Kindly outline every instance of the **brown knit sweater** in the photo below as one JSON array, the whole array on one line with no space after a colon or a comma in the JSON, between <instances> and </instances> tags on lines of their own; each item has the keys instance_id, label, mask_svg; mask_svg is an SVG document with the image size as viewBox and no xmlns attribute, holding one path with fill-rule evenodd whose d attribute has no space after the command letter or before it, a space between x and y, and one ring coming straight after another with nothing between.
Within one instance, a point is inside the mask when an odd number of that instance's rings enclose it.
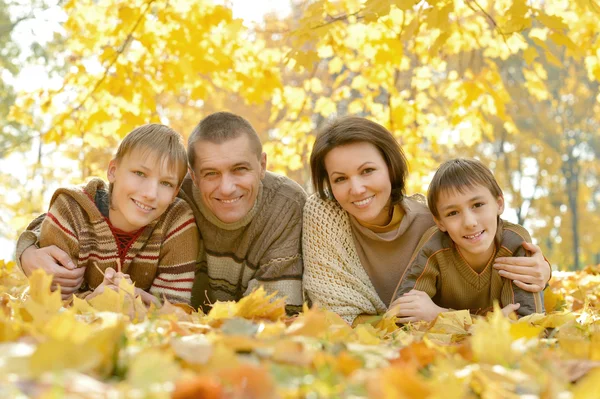
<instances>
[{"instance_id":1,"label":"brown knit sweater","mask_svg":"<svg viewBox=\"0 0 600 399\"><path fill-rule=\"evenodd\" d=\"M279 296L287 296L286 309L289 314L300 312L303 301L302 288L302 274L303 270L301 252L302 209L306 199L306 193L297 183L286 177L267 172L260 185L256 203L252 210L241 220L230 224L224 223L202 205L201 194L188 175L184 181L180 195L191 206L202 236L198 267L192 295L192 304L209 309L209 304L218 301L239 300L262 284L267 292L277 292Z\"/></svg>"},{"instance_id":2,"label":"brown knit sweater","mask_svg":"<svg viewBox=\"0 0 600 399\"><path fill-rule=\"evenodd\" d=\"M58 189L53 195L48 213L41 224L40 247L55 245L64 250L79 267L86 267L85 282L80 291L83 296L103 282L103 276L98 269L105 271L109 266L116 270L119 253L117 242L107 221L108 187L102 179L93 179L85 186ZM199 236L191 210L183 200L176 199L167 209L161 217L145 227L126 251L121 267L123 272L129 275L136 286L157 296L162 299L163 295L170 301L190 303Z\"/></svg>"},{"instance_id":3,"label":"brown knit sweater","mask_svg":"<svg viewBox=\"0 0 600 399\"><path fill-rule=\"evenodd\" d=\"M526 256L526 252L522 245L523 241L532 242L529 233L521 226L504 221L500 219L495 239L497 251L481 273L476 273L462 257L448 234L440 231L437 227L433 227L425 233L415 253L408 269L400 282L392 301L413 289L426 292L438 306L454 309L468 309L474 313L484 313L492 308L494 300L498 300L502 307L514 303L521 303L517 313L522 316L534 313L544 312L542 294L526 292L515 285L511 280L501 277L496 269L492 268L493 260L498 257Z\"/></svg>"}]
</instances>

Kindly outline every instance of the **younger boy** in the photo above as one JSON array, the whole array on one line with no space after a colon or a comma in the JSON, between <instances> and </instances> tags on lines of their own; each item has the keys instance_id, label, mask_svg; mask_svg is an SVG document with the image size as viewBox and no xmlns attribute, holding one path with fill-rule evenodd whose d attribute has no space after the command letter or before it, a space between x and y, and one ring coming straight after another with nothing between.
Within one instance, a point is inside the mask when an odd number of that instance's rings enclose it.
<instances>
[{"instance_id":1,"label":"younger boy","mask_svg":"<svg viewBox=\"0 0 600 399\"><path fill-rule=\"evenodd\" d=\"M113 160L109 163L107 173L109 184L96 177L83 186L58 189L52 197L49 210L41 225L40 247L55 245L66 252L76 263L78 267L86 268L84 281L77 295L88 299L108 288L117 289L120 278L130 279L136 286L136 292L147 305L165 297L170 301L190 303L197 254L199 246L199 235L192 211L185 201L176 198L187 169L186 151L180 135L169 127L157 124L150 124L139 127L128 134L121 143Z\"/></svg>"},{"instance_id":2,"label":"younger boy","mask_svg":"<svg viewBox=\"0 0 600 399\"><path fill-rule=\"evenodd\" d=\"M434 176L428 191L428 205L437 225L431 228L424 234L394 295L389 313L399 316L398 322L408 322L420 320L431 321L440 313L449 309L468 309L472 312L480 314L492 309L495 299L499 302L505 314L516 309L520 316L544 311L541 293L527 292L519 288L510 280L501 277L492 266L494 258L504 256L526 256L526 252L522 246L523 241L531 242L530 234L521 226L504 221L499 218L505 208L503 194L490 170L477 160L463 159L453 159L442 164Z\"/></svg>"}]
</instances>

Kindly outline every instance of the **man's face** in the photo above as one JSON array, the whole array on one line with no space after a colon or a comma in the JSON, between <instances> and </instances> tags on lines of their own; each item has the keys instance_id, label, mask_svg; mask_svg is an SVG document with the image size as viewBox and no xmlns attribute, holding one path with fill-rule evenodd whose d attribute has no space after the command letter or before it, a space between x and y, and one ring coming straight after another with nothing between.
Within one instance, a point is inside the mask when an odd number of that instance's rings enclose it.
<instances>
[{"instance_id":1,"label":"man's face","mask_svg":"<svg viewBox=\"0 0 600 399\"><path fill-rule=\"evenodd\" d=\"M266 154L262 152L260 159L252 148L249 138L244 134L236 138L218 144L208 141L200 141L195 143L194 148L196 156L195 164L191 174L194 183L200 191L203 204L209 210L220 220L225 223L233 223L242 219L253 207L257 198L260 181L264 178L266 170Z\"/></svg>"}]
</instances>

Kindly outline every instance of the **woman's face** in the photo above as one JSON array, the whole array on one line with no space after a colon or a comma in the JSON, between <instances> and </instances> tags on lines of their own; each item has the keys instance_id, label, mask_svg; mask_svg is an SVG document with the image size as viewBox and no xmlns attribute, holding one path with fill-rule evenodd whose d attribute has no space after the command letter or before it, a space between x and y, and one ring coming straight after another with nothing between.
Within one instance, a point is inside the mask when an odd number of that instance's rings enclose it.
<instances>
[{"instance_id":1,"label":"woman's face","mask_svg":"<svg viewBox=\"0 0 600 399\"><path fill-rule=\"evenodd\" d=\"M357 142L333 148L326 156L324 161L333 195L343 209L355 217L361 224L386 225L390 220L389 203L390 205L391 185L388 167L383 157L379 151L373 144L366 142Z\"/></svg>"}]
</instances>

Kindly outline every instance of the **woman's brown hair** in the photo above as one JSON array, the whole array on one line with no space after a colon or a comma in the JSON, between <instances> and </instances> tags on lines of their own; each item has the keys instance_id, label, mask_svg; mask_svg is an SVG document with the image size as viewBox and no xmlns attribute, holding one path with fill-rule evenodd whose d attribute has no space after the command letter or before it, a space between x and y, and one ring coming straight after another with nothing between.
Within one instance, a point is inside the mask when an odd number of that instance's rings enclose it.
<instances>
[{"instance_id":1,"label":"woman's brown hair","mask_svg":"<svg viewBox=\"0 0 600 399\"><path fill-rule=\"evenodd\" d=\"M404 154L398 142L388 130L379 124L362 117L352 116L339 118L324 126L318 133L311 153L310 162L312 181L315 190L322 199L333 198L332 192L325 164L325 157L334 148L358 142L365 142L373 144L380 152L388 167L391 184L391 206L401 201L404 195L405 183L408 173L408 165Z\"/></svg>"}]
</instances>

